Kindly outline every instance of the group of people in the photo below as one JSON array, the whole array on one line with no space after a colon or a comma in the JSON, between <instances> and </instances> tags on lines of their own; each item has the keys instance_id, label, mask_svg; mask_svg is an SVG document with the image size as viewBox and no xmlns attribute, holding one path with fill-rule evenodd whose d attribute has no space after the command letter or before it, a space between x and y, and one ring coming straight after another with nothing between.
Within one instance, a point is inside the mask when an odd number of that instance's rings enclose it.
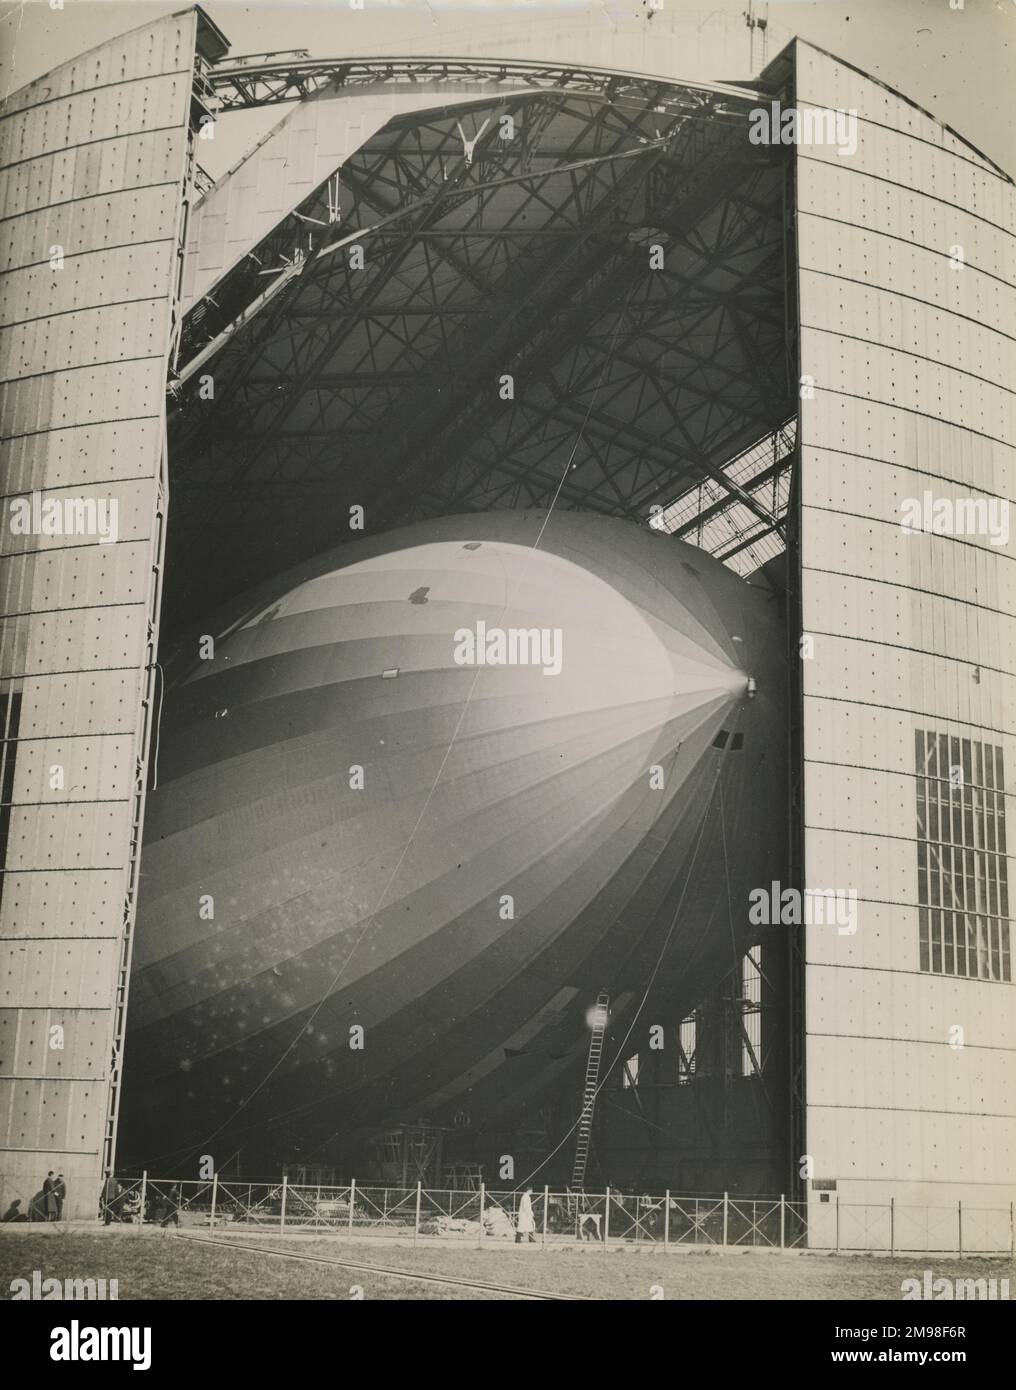
<instances>
[{"instance_id":1,"label":"group of people","mask_svg":"<svg viewBox=\"0 0 1016 1390\"><path fill-rule=\"evenodd\" d=\"M42 1219L48 1221L60 1220L62 1218L64 1203L66 1199L66 1185L63 1174L49 1170L42 1185L41 1191L33 1200L33 1209L38 1209L42 1215L31 1219Z\"/></svg>"},{"instance_id":2,"label":"group of people","mask_svg":"<svg viewBox=\"0 0 1016 1390\"><path fill-rule=\"evenodd\" d=\"M164 1227L179 1226L179 1214L184 1205L181 1184L174 1184L165 1192L151 1185L142 1212L142 1194L136 1182L124 1189L114 1175L110 1174L102 1185L99 1215L107 1226L114 1222L137 1223L150 1220ZM0 1223L58 1221L62 1219L67 1195L66 1181L62 1173L49 1170L40 1189L30 1200L27 1211L22 1209L22 1198L14 1198L0 1217Z\"/></svg>"},{"instance_id":3,"label":"group of people","mask_svg":"<svg viewBox=\"0 0 1016 1390\"><path fill-rule=\"evenodd\" d=\"M114 1222L139 1223L146 1221L156 1222L163 1227L171 1225L179 1227L179 1213L183 1205L182 1189L179 1184L173 1184L165 1194L155 1187L150 1188L142 1210L142 1194L136 1183L125 1190L113 1174L109 1174L103 1186L100 1213L106 1226Z\"/></svg>"},{"instance_id":4,"label":"group of people","mask_svg":"<svg viewBox=\"0 0 1016 1390\"><path fill-rule=\"evenodd\" d=\"M56 1221L62 1218L67 1189L64 1175L50 1170L47 1174L39 1191L31 1198L27 1213L21 1209L22 1198L14 1198L0 1217L0 1222L4 1223L48 1221Z\"/></svg>"}]
</instances>

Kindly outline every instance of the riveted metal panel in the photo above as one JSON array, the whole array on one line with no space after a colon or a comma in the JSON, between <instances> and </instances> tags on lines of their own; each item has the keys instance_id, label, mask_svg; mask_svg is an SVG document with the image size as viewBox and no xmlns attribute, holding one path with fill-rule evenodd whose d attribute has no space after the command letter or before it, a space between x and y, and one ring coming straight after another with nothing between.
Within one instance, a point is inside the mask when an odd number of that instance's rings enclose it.
<instances>
[{"instance_id":1,"label":"riveted metal panel","mask_svg":"<svg viewBox=\"0 0 1016 1390\"><path fill-rule=\"evenodd\" d=\"M98 356L103 362L121 361L134 363L146 358L161 362L163 354L157 350L168 339L169 321L168 306L164 299L153 298L131 303L112 303L92 308L79 308L71 316L63 313L21 321L13 327L0 330L0 384L16 378L35 377L45 373L48 364L57 359L71 369L91 365Z\"/></svg>"},{"instance_id":2,"label":"riveted metal panel","mask_svg":"<svg viewBox=\"0 0 1016 1390\"><path fill-rule=\"evenodd\" d=\"M84 671L35 678L27 677L23 683L23 699L20 735L22 739L84 733L110 735L133 732L137 719L137 706L144 688L143 674L136 667L124 670Z\"/></svg>"},{"instance_id":3,"label":"riveted metal panel","mask_svg":"<svg viewBox=\"0 0 1016 1390\"><path fill-rule=\"evenodd\" d=\"M13 804L31 806L39 802L78 801L87 804L130 799L135 776L134 750L129 736L94 738L82 736L69 739L43 739L26 742L19 751L12 795ZM60 769L62 786L55 786L54 768Z\"/></svg>"},{"instance_id":4,"label":"riveted metal panel","mask_svg":"<svg viewBox=\"0 0 1016 1390\"><path fill-rule=\"evenodd\" d=\"M97 869L77 871L63 869L55 872L39 871L23 875L11 874L0 909L0 932L5 943L25 937L41 938L66 936L68 922L72 920L78 937L108 936L116 913L122 910L127 881L125 871Z\"/></svg>"},{"instance_id":5,"label":"riveted metal panel","mask_svg":"<svg viewBox=\"0 0 1016 1390\"><path fill-rule=\"evenodd\" d=\"M990 1048L978 1048L971 1039L963 1049L950 1048L948 1040L933 1036L918 1042L900 1042L894 1049L892 1067L880 1068L884 1048L876 1038L845 1036L837 1039L815 1038L812 1055L816 1065L816 1099L822 1103L862 1107L865 1101L876 1100L878 1109L903 1110L914 1108L931 1112L964 1109L972 1091L978 1094L1002 1094L1007 1081L1005 1056ZM849 1058L848 1066L841 1072L837 1063ZM866 1089L865 1078L871 1074L872 1081Z\"/></svg>"},{"instance_id":6,"label":"riveted metal panel","mask_svg":"<svg viewBox=\"0 0 1016 1390\"><path fill-rule=\"evenodd\" d=\"M937 656L881 646L858 637L848 639L822 634L814 642L814 656L805 661L805 698L844 699L854 688L845 674L849 668L851 681L864 684L865 703L892 711L901 709L946 723L957 723L990 729L999 735L1008 728L1008 714L1016 702L1016 680L985 665L976 671Z\"/></svg>"},{"instance_id":7,"label":"riveted metal panel","mask_svg":"<svg viewBox=\"0 0 1016 1390\"><path fill-rule=\"evenodd\" d=\"M805 562L813 571L825 571L832 575L848 575L847 563L856 566L857 577L876 584L893 582L906 558L911 559L910 582L925 593L942 594L1009 614L1016 599L1016 578L1010 556L986 543L959 547L949 543L949 537L922 537L919 546L909 546L910 538L894 523L880 519L852 519L848 536L836 515L814 508L811 518ZM901 498L914 494L900 493Z\"/></svg>"},{"instance_id":8,"label":"riveted metal panel","mask_svg":"<svg viewBox=\"0 0 1016 1390\"><path fill-rule=\"evenodd\" d=\"M3 399L4 516L0 553L0 695L18 721L5 755L14 760L6 843L0 847L1 1035L0 1118L4 1205L17 1196L27 1205L48 1168L62 1167L68 1181L68 1215L94 1214L103 1166L110 1161L147 755L165 505L164 412L166 375L175 329L182 213L191 175L191 97L197 17L193 10L158 20L61 67L7 99L0 118L0 389Z\"/></svg>"},{"instance_id":9,"label":"riveted metal panel","mask_svg":"<svg viewBox=\"0 0 1016 1390\"><path fill-rule=\"evenodd\" d=\"M1016 377L1016 344L1003 333L949 311L936 308L880 286L869 286L801 269L802 290L819 325L838 324L842 336L910 353L979 377L1007 389Z\"/></svg>"},{"instance_id":10,"label":"riveted metal panel","mask_svg":"<svg viewBox=\"0 0 1016 1390\"><path fill-rule=\"evenodd\" d=\"M36 551L8 557L7 568L10 577L3 603L15 612L95 606L117 602L144 602L147 596L149 536L139 541L124 539L120 544L65 547L70 553L62 553L58 550Z\"/></svg>"},{"instance_id":11,"label":"riveted metal panel","mask_svg":"<svg viewBox=\"0 0 1016 1390\"><path fill-rule=\"evenodd\" d=\"M105 1008L119 959L118 941L109 938L96 940L45 940L20 944L6 956L8 963L0 979L0 1007L15 1006L31 1008Z\"/></svg>"},{"instance_id":12,"label":"riveted metal panel","mask_svg":"<svg viewBox=\"0 0 1016 1390\"><path fill-rule=\"evenodd\" d=\"M995 644L989 656L992 669L1016 676L1016 617L989 609L973 599L967 612L957 601L959 595L931 594L901 583L887 580L876 582L822 570L813 572L804 604L805 626L810 633L864 633L867 641L906 650L937 655L946 646L951 658L984 669L986 626L992 633Z\"/></svg>"},{"instance_id":13,"label":"riveted metal panel","mask_svg":"<svg viewBox=\"0 0 1016 1390\"><path fill-rule=\"evenodd\" d=\"M13 436L84 424L137 419L139 415L158 418L163 395L164 362L152 355L136 362L118 362L89 367L83 366L71 371L61 369L10 383L3 387L7 426Z\"/></svg>"},{"instance_id":14,"label":"riveted metal panel","mask_svg":"<svg viewBox=\"0 0 1016 1390\"><path fill-rule=\"evenodd\" d=\"M175 74L147 75L144 80L116 83L104 90L89 90L37 103L31 120L10 117L0 121L0 161L8 167L63 149L74 148L127 135L178 128L185 121L191 90L190 64Z\"/></svg>"},{"instance_id":15,"label":"riveted metal panel","mask_svg":"<svg viewBox=\"0 0 1016 1390\"><path fill-rule=\"evenodd\" d=\"M880 125L940 148L989 172L998 172L992 164L971 145L914 104L904 100L893 90L831 55L803 44L798 47L797 68L798 89L813 103L836 109L854 111L868 123Z\"/></svg>"},{"instance_id":16,"label":"riveted metal panel","mask_svg":"<svg viewBox=\"0 0 1016 1390\"><path fill-rule=\"evenodd\" d=\"M2 117L8 116L66 98L87 88L128 91L134 83L143 88L152 76L176 72L189 73L192 66L195 42L193 13L183 11L153 24L144 26L112 39L69 61L15 92L5 100Z\"/></svg>"},{"instance_id":17,"label":"riveted metal panel","mask_svg":"<svg viewBox=\"0 0 1016 1390\"><path fill-rule=\"evenodd\" d=\"M66 260L63 274L55 275L46 262L0 276L0 322L4 328L31 318L81 311L85 322L89 313L96 315L123 299L138 303L149 297L153 285L164 283L170 274L174 248L164 241L125 252L118 248L73 256Z\"/></svg>"},{"instance_id":18,"label":"riveted metal panel","mask_svg":"<svg viewBox=\"0 0 1016 1390\"><path fill-rule=\"evenodd\" d=\"M66 262L65 269L75 272L74 259L81 255L92 265L105 248L122 248L126 237L129 264L135 264L147 254L158 254L165 227L175 216L178 194L177 182L170 180L163 184L90 197L75 202L73 219L63 219L60 224L61 243ZM0 272L47 265L52 253L53 213L50 207L32 212L23 212L7 219L1 249ZM62 279L50 276L53 292L62 292Z\"/></svg>"},{"instance_id":19,"label":"riveted metal panel","mask_svg":"<svg viewBox=\"0 0 1016 1390\"><path fill-rule=\"evenodd\" d=\"M67 801L58 805L12 806L7 856L8 872L45 870L98 868L108 870L122 865L124 858L124 843L130 836L130 806L124 803L84 804Z\"/></svg>"},{"instance_id":20,"label":"riveted metal panel","mask_svg":"<svg viewBox=\"0 0 1016 1390\"><path fill-rule=\"evenodd\" d=\"M86 485L95 487L118 477L125 458L146 457L159 448L162 435L161 415L157 412L150 416L16 436L6 441L4 447L7 464L6 485L10 494L28 494L35 490Z\"/></svg>"},{"instance_id":21,"label":"riveted metal panel","mask_svg":"<svg viewBox=\"0 0 1016 1390\"><path fill-rule=\"evenodd\" d=\"M47 154L0 170L0 207L18 210L10 220L12 227L20 216L39 210L48 212L49 245L64 246L76 223L75 208L93 198L129 189L148 190L177 184L174 175L187 151L186 131L169 129L127 136Z\"/></svg>"},{"instance_id":22,"label":"riveted metal panel","mask_svg":"<svg viewBox=\"0 0 1016 1390\"><path fill-rule=\"evenodd\" d=\"M836 465L848 460L855 482L852 500L857 506L857 518L870 518L873 522L887 518L894 529L899 525L903 500L916 497L932 476L945 495L956 498L971 496L984 500L1002 496L1007 473L1016 465L1016 452L985 440L977 453L957 451L950 456L937 458L929 440L922 441L923 469L909 469L886 460L833 451L808 450L810 455L824 452L823 467L812 469L805 483L805 504L818 512L829 508L836 495L835 486ZM968 546L989 556L1012 555L1012 538L974 533L964 537ZM913 565L921 565L923 547L910 545L910 536L901 531L899 555L909 554ZM941 552L941 539L933 531L921 537L928 550Z\"/></svg>"},{"instance_id":23,"label":"riveted metal panel","mask_svg":"<svg viewBox=\"0 0 1016 1390\"><path fill-rule=\"evenodd\" d=\"M906 424L903 412L930 416L1003 442L1016 437L1016 399L1012 392L907 352L890 349L846 338L835 325L823 330L801 327L802 355L824 390L890 403L896 408L901 428ZM808 312L802 305L802 315Z\"/></svg>"},{"instance_id":24,"label":"riveted metal panel","mask_svg":"<svg viewBox=\"0 0 1016 1390\"><path fill-rule=\"evenodd\" d=\"M797 43L796 102L857 113L857 152L802 145L797 158L802 395L801 534L802 621L813 647L804 660L805 886L857 893L856 931L816 923L806 928L807 1142L818 1175L837 1179L841 1202L964 1202L1006 1207L1016 1193L1016 1013L1012 980L961 976L932 971L921 956L917 745L924 732L1002 750L1010 793L1016 776L1016 557L1004 507L1016 497L1013 348L1016 337L1016 201L1012 183L964 142L881 84ZM812 1243L832 1243L829 1210L811 1199ZM945 506L950 523L906 525L916 503ZM970 533L955 521L962 501L979 523ZM1012 825L1013 797L1000 799Z\"/></svg>"},{"instance_id":25,"label":"riveted metal panel","mask_svg":"<svg viewBox=\"0 0 1016 1390\"><path fill-rule=\"evenodd\" d=\"M105 1070L102 1048L107 1040L107 1026L102 1010L69 1012L63 1009L0 1009L0 1078L21 1077L44 1077L79 1080L101 1080ZM50 1047L53 1028L62 1030L61 1047Z\"/></svg>"},{"instance_id":26,"label":"riveted metal panel","mask_svg":"<svg viewBox=\"0 0 1016 1390\"><path fill-rule=\"evenodd\" d=\"M1002 229L964 209L937 200L919 190L891 185L875 176L856 173L845 185L838 165L810 159L798 160L798 209L829 224L824 233L830 237L837 236L836 223L842 222L846 231L839 245L848 253L862 230L897 238L899 227L907 227L909 240L900 244L903 255L921 248L943 258L943 249L959 244L965 248L968 271L998 278L998 292L1008 297L1012 294L1005 280L1012 253L1009 235ZM958 291L964 287L958 271L944 282ZM815 236L820 229L809 221L800 228L805 236ZM936 287L930 278L922 293L929 300ZM803 254L802 265L811 264Z\"/></svg>"},{"instance_id":27,"label":"riveted metal panel","mask_svg":"<svg viewBox=\"0 0 1016 1390\"><path fill-rule=\"evenodd\" d=\"M91 1153L102 1143L102 1112L106 1087L104 1082L72 1082L34 1078L0 1081L0 1116L15 1151L28 1152L31 1145L37 1145L39 1158L43 1163L51 1153L64 1155L60 1165L68 1184L68 1214L76 1209L76 1189L88 1180Z\"/></svg>"},{"instance_id":28,"label":"riveted metal panel","mask_svg":"<svg viewBox=\"0 0 1016 1390\"><path fill-rule=\"evenodd\" d=\"M910 188L916 188L945 203L967 211L1009 233L1016 231L1016 213L1009 199L1007 181L997 174L985 171L954 153L929 145L906 134L871 124L862 119L857 124L857 150L843 155L835 144L814 143L802 148L802 157L827 162L835 161L848 177L853 174L868 175Z\"/></svg>"},{"instance_id":29,"label":"riveted metal panel","mask_svg":"<svg viewBox=\"0 0 1016 1390\"><path fill-rule=\"evenodd\" d=\"M816 964L815 987L809 1000L810 1031L831 1041L841 1037L876 1039L879 1014L898 1028L897 1038L912 1042L949 1043L949 1037L940 1027L942 1017L966 1020L964 1041L975 1047L996 1049L1004 1062L1006 1053L1016 1045L1016 1019L1010 1011L996 1015L997 995L1004 994L1007 986L939 976L928 978L914 972L879 971L874 974L870 990L859 988L846 993L840 987L839 971L861 986L862 965L852 962L842 967L831 960ZM835 1078L823 1077L817 1084L835 1084Z\"/></svg>"},{"instance_id":30,"label":"riveted metal panel","mask_svg":"<svg viewBox=\"0 0 1016 1390\"><path fill-rule=\"evenodd\" d=\"M936 248L896 241L888 234L853 229L816 216L814 220L800 219L801 266L815 273L826 273L822 267L835 266L837 277L890 289L920 281L924 303L947 309L973 322L997 323L999 308L1006 317L1016 305L1016 292L989 270L983 270L968 257L961 267L949 257L949 247L965 245L953 236Z\"/></svg>"}]
</instances>

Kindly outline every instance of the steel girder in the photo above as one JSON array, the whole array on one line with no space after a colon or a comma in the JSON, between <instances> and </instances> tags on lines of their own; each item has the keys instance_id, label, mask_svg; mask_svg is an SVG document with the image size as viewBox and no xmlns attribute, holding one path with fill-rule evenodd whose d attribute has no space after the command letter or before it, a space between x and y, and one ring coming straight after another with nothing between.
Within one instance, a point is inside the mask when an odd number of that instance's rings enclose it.
<instances>
[{"instance_id":1,"label":"steel girder","mask_svg":"<svg viewBox=\"0 0 1016 1390\"><path fill-rule=\"evenodd\" d=\"M469 81L501 93L534 88L583 93L604 97L615 103L649 104L668 111L706 110L720 116L739 109L746 98L765 99L764 94L737 86L714 83L670 83L656 77L576 65L519 60L432 57L332 59L316 59L301 51L230 58L206 69L207 85L222 112L289 103L314 97L327 90L399 84L438 86L453 81Z\"/></svg>"},{"instance_id":2,"label":"steel girder","mask_svg":"<svg viewBox=\"0 0 1016 1390\"><path fill-rule=\"evenodd\" d=\"M215 401L201 401L194 379L178 385L171 439L178 567L196 605L205 592L222 594L227 574L244 584L264 569L259 534L268 523L279 564L333 541L351 503L366 505L370 526L451 511L548 502L640 517L706 475L737 495L721 465L789 413L794 388L786 375L781 151L749 146L744 119L751 97L716 89L682 88L606 73L552 83L504 64L511 77L470 104L475 131L489 112L512 112L522 136L513 142L484 141L464 159L460 108L393 120L322 184L190 312L181 335L180 376L195 362L215 377ZM365 247L368 269L351 271L345 247L356 240ZM328 81L369 87L370 63ZM515 378L515 400L500 402L496 384L507 373ZM203 552L204 586L182 552L197 547ZM664 247L665 268L649 270L651 244ZM239 92L212 78L226 110ZM486 66L448 64L447 74L485 71ZM768 524L775 520L746 495L740 499ZM386 80L404 81L410 66L394 64Z\"/></svg>"}]
</instances>

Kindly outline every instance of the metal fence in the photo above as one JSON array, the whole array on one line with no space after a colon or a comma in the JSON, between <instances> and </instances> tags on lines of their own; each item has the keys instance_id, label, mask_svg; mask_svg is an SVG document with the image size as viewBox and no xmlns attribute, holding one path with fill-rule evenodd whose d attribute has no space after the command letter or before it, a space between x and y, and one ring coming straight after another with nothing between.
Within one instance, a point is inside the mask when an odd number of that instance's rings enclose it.
<instances>
[{"instance_id":1,"label":"metal fence","mask_svg":"<svg viewBox=\"0 0 1016 1390\"><path fill-rule=\"evenodd\" d=\"M489 1189L436 1189L375 1184L330 1186L248 1182L217 1176L204 1180L155 1179L146 1173L124 1183L118 1196L101 1203L100 1215L107 1223L212 1228L237 1232L285 1235L335 1235L449 1243L460 1242L631 1247L793 1250L807 1248L844 1252L1014 1254L1014 1208L975 1208L964 1206L916 1207L889 1202L882 1205L792 1200L786 1197L701 1196L630 1194L608 1189L601 1193L536 1189L529 1194L533 1221L519 1222L521 1191Z\"/></svg>"}]
</instances>

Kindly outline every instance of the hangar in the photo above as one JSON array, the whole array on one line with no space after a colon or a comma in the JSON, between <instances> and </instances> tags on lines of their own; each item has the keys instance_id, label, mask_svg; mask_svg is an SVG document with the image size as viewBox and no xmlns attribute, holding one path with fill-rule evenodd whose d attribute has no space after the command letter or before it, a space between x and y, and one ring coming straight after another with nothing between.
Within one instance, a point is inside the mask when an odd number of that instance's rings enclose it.
<instances>
[{"instance_id":1,"label":"hangar","mask_svg":"<svg viewBox=\"0 0 1016 1390\"><path fill-rule=\"evenodd\" d=\"M6 534L3 553L2 933L7 961L0 1024L5 1201L60 1159L83 1213L113 1157L130 1036L128 985L162 705L175 677L174 652L212 611L347 539L361 508L365 535L461 515L555 509L619 518L699 547L780 606L786 643L784 849L772 876L793 889L856 892L860 923L850 935L813 922L700 999L692 1015L667 1019L683 1059L668 1072L637 1035L597 1139L607 1161L648 1186L678 1166L687 1187L804 1188L822 1244L822 1196L1006 1208L1013 1197L1013 1049L1005 766L1012 758L1014 558L1008 537L904 530L900 507L921 495L996 503L1012 497L1013 185L1007 174L913 102L832 56L796 40L752 84L687 82L555 64L449 59L318 60L298 53L231 59L225 37L195 8L141 27L14 93L0 117L5 239L2 273L5 496L117 500L118 539ZM237 111L277 104L285 113L256 149L213 186L199 167L203 131ZM853 117L850 141L758 143L753 113L774 106ZM526 1117L534 1156L561 1119ZM560 1089L560 1113L575 1108L583 1069Z\"/></svg>"}]
</instances>

